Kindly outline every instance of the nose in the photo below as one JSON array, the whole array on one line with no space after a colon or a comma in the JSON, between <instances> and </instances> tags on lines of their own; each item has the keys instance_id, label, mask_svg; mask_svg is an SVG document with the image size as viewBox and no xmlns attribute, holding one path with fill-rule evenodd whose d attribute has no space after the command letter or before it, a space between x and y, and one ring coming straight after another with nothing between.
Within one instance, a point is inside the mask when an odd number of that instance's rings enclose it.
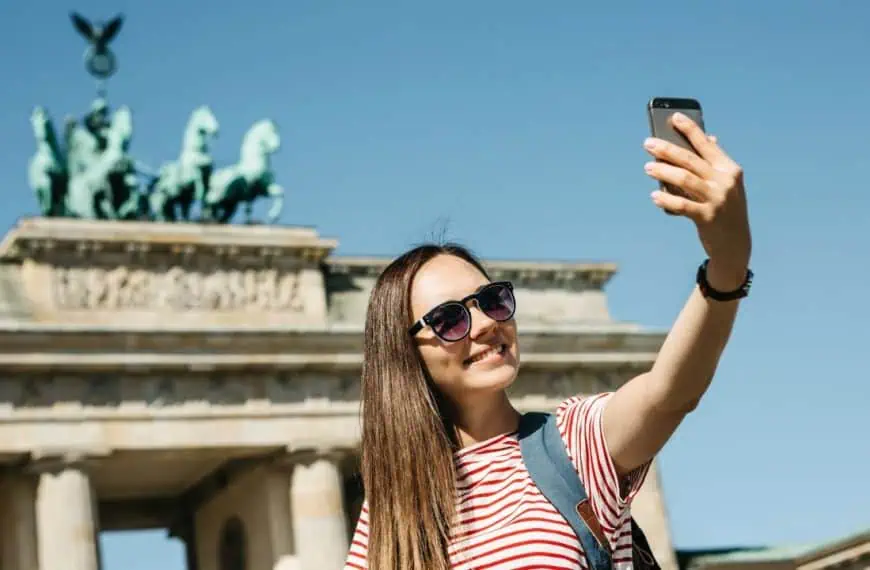
<instances>
[{"instance_id":1,"label":"nose","mask_svg":"<svg viewBox=\"0 0 870 570\"><path fill-rule=\"evenodd\" d=\"M491 334L499 323L481 310L477 302L473 302L469 308L471 316L471 330L469 336L473 339L481 338Z\"/></svg>"}]
</instances>

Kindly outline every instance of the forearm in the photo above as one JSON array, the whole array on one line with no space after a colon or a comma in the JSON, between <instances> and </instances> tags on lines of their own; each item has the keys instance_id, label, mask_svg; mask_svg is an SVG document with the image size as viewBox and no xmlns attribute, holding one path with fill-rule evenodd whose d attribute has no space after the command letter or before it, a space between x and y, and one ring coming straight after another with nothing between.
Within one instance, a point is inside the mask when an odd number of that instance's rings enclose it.
<instances>
[{"instance_id":1,"label":"forearm","mask_svg":"<svg viewBox=\"0 0 870 570\"><path fill-rule=\"evenodd\" d=\"M646 380L651 383L650 392L656 400L656 407L664 411L679 411L692 409L708 388L731 333L740 301L723 302L705 298L696 285L669 333ZM730 268L717 264L714 259L708 266L708 282L717 290L728 291L736 289L741 285L746 273L746 266L742 264Z\"/></svg>"}]
</instances>

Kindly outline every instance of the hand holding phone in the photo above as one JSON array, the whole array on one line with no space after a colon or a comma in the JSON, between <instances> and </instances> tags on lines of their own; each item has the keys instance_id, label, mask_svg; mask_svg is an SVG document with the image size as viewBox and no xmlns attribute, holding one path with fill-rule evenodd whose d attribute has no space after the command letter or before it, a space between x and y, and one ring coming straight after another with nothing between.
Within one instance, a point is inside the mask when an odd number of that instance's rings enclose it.
<instances>
[{"instance_id":1,"label":"hand holding phone","mask_svg":"<svg viewBox=\"0 0 870 570\"><path fill-rule=\"evenodd\" d=\"M668 213L691 219L696 225L701 243L713 265L717 266L720 282L725 283L722 275L729 275L739 282L743 280L751 253L751 237L742 168L721 148L716 140L705 132L700 103L692 99L653 98L648 105L650 126L653 136L645 141L644 147L655 160L645 164L644 168L648 176L658 181L664 191L654 191L651 197L656 206Z\"/></svg>"}]
</instances>

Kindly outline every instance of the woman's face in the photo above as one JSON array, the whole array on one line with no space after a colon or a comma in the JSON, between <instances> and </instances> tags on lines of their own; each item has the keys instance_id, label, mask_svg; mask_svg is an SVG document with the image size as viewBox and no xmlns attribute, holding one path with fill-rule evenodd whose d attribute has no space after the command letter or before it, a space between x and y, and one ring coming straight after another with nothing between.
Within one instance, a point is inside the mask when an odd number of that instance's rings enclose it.
<instances>
[{"instance_id":1,"label":"woman's face","mask_svg":"<svg viewBox=\"0 0 870 570\"><path fill-rule=\"evenodd\" d=\"M484 314L473 300L467 303L471 316L471 327L468 336L456 342L447 342L439 338L430 327L424 327L415 337L425 364L431 377L440 390L451 400L460 404L465 396L504 389L515 380L519 366L516 323L513 318L503 322L496 321ZM426 263L417 273L411 285L411 304L414 323L436 306L450 300L459 301L490 282L475 266L458 257L450 255L439 255Z\"/></svg>"}]
</instances>

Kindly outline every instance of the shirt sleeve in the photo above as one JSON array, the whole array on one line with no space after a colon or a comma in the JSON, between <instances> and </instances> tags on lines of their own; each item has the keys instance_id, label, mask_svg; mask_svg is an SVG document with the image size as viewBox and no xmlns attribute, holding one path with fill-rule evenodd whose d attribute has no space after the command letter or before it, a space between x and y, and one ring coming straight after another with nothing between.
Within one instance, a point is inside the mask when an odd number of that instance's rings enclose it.
<instances>
[{"instance_id":1,"label":"shirt sleeve","mask_svg":"<svg viewBox=\"0 0 870 570\"><path fill-rule=\"evenodd\" d=\"M343 570L368 570L367 557L369 530L369 517L367 501L364 501L361 510L360 515L351 542L345 565Z\"/></svg>"},{"instance_id":2,"label":"shirt sleeve","mask_svg":"<svg viewBox=\"0 0 870 570\"><path fill-rule=\"evenodd\" d=\"M630 532L625 537L630 517L630 504L643 484L651 462L641 465L620 479L611 455L607 447L603 432L602 412L613 392L608 392L592 396L578 396L567 399L556 409L557 424L571 460L583 483L593 511L613 549L617 549L625 539L630 540Z\"/></svg>"}]
</instances>

